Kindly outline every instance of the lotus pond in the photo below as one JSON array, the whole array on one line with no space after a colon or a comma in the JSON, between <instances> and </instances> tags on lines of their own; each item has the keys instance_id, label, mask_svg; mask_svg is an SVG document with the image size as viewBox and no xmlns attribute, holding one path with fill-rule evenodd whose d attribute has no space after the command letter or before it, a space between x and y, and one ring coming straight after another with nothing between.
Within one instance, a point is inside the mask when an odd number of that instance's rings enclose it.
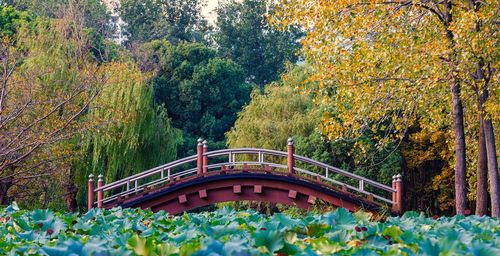
<instances>
[{"instance_id":1,"label":"lotus pond","mask_svg":"<svg viewBox=\"0 0 500 256\"><path fill-rule=\"evenodd\" d=\"M77 214L54 212L47 210L37 210L31 211L21 210L14 204L0 210L0 255L329 255L333 254L346 255L500 255L500 220L486 217L464 216L429 218L411 211L400 217L390 217L382 221L372 221L372 217L369 213L358 212L352 214L343 209L321 215L312 214L295 218L279 213L269 216L260 214L252 210L238 211L228 208L210 212L184 214L180 216L170 217L164 212L155 213L136 209L93 210L85 214Z\"/></svg>"}]
</instances>

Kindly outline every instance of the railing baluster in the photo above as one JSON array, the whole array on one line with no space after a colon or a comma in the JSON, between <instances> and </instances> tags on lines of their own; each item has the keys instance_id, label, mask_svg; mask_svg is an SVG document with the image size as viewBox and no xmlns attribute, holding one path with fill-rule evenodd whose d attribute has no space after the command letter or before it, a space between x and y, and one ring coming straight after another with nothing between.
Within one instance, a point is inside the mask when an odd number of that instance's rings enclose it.
<instances>
[{"instance_id":1,"label":"railing baluster","mask_svg":"<svg viewBox=\"0 0 500 256\"><path fill-rule=\"evenodd\" d=\"M164 169L161 170L161 175L160 179L163 180L164 178Z\"/></svg>"},{"instance_id":2,"label":"railing baluster","mask_svg":"<svg viewBox=\"0 0 500 256\"><path fill-rule=\"evenodd\" d=\"M325 174L326 178L329 178L329 170L327 166L326 168L326 176Z\"/></svg>"},{"instance_id":3,"label":"railing baluster","mask_svg":"<svg viewBox=\"0 0 500 256\"><path fill-rule=\"evenodd\" d=\"M171 173L171 169L167 169L167 179L170 180Z\"/></svg>"},{"instance_id":4,"label":"railing baluster","mask_svg":"<svg viewBox=\"0 0 500 256\"><path fill-rule=\"evenodd\" d=\"M359 180L359 190L364 191L364 180Z\"/></svg>"},{"instance_id":5,"label":"railing baluster","mask_svg":"<svg viewBox=\"0 0 500 256\"><path fill-rule=\"evenodd\" d=\"M130 180L128 180L126 184L126 191L129 191L130 189Z\"/></svg>"},{"instance_id":6,"label":"railing baluster","mask_svg":"<svg viewBox=\"0 0 500 256\"><path fill-rule=\"evenodd\" d=\"M134 181L135 191L138 191L138 180L136 180Z\"/></svg>"}]
</instances>

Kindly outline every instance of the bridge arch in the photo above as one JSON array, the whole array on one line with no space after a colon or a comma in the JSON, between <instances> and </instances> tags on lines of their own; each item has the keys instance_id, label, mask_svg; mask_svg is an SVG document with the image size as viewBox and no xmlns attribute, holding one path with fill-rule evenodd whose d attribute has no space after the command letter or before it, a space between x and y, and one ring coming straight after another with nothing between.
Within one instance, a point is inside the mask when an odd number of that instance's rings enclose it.
<instances>
[{"instance_id":1,"label":"bridge arch","mask_svg":"<svg viewBox=\"0 0 500 256\"><path fill-rule=\"evenodd\" d=\"M371 211L387 206L395 213L401 213L402 193L402 181L400 175L394 176L391 187L314 160L294 154L293 140L289 140L287 152L264 149L246 148L208 151L208 143L199 141L196 155L178 160L105 185L100 174L96 189L92 176L89 180L89 209L95 206L107 208L116 206L148 208L154 211L165 210L171 214L175 214L220 202L250 200L293 205L308 210L316 200L321 200L335 207L342 207L352 211L363 209ZM358 187L333 179L332 173L357 182ZM324 169L324 173L316 173L296 166L296 162L302 163L300 167L309 166ZM258 161L237 161L238 155L253 155ZM197 163L195 168L185 167L190 164ZM387 194L393 194L391 199L386 198ZM98 201L93 201L96 192ZM281 157L282 161L271 161ZM286 158L287 165L282 164Z\"/></svg>"}]
</instances>

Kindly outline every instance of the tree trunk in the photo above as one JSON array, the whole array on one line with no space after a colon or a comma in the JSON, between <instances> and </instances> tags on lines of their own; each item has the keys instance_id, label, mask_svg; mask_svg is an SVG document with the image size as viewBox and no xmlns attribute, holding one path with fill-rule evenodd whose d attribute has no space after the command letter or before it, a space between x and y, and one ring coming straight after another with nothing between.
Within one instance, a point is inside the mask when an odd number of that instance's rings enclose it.
<instances>
[{"instance_id":1,"label":"tree trunk","mask_svg":"<svg viewBox=\"0 0 500 256\"><path fill-rule=\"evenodd\" d=\"M488 178L487 157L485 140L483 126L483 115L479 113L479 118L480 126L478 142L478 155L477 178L477 184L476 193L477 193L475 214L479 216L488 215Z\"/></svg>"},{"instance_id":2,"label":"tree trunk","mask_svg":"<svg viewBox=\"0 0 500 256\"><path fill-rule=\"evenodd\" d=\"M467 196L466 183L466 148L464 131L464 127L463 106L460 95L460 85L457 77L454 80L451 86L452 96L452 114L455 144L455 192L456 210L456 214L464 214L467 207L467 201L466 194Z\"/></svg>"},{"instance_id":3,"label":"tree trunk","mask_svg":"<svg viewBox=\"0 0 500 256\"><path fill-rule=\"evenodd\" d=\"M72 171L70 166L67 171L68 175L66 180L64 180L64 187L65 191L64 198L67 210L70 212L76 212L77 210L77 202L76 198L78 189L74 182L75 178L74 172Z\"/></svg>"},{"instance_id":4,"label":"tree trunk","mask_svg":"<svg viewBox=\"0 0 500 256\"><path fill-rule=\"evenodd\" d=\"M466 172L466 148L464 130L463 106L461 98L460 81L458 77L455 73L458 72L458 63L457 58L458 54L454 46L455 46L454 33L448 28L453 21L452 9L454 4L449 0L445 0L443 3L443 24L446 28L446 35L451 45L451 52L449 56L450 72L451 81L452 105L452 117L454 134L455 152L455 194L456 214L464 214L467 207Z\"/></svg>"},{"instance_id":5,"label":"tree trunk","mask_svg":"<svg viewBox=\"0 0 500 256\"><path fill-rule=\"evenodd\" d=\"M12 182L9 180L1 180L0 183L0 205L6 205L9 203L8 200L8 191L11 186L12 186Z\"/></svg>"},{"instance_id":6,"label":"tree trunk","mask_svg":"<svg viewBox=\"0 0 500 256\"><path fill-rule=\"evenodd\" d=\"M494 131L491 119L484 119L484 128L486 149L487 153L488 171L488 176L490 183L490 187L491 207L492 217L500 217L500 184L498 170L498 166L496 148L494 135Z\"/></svg>"}]
</instances>

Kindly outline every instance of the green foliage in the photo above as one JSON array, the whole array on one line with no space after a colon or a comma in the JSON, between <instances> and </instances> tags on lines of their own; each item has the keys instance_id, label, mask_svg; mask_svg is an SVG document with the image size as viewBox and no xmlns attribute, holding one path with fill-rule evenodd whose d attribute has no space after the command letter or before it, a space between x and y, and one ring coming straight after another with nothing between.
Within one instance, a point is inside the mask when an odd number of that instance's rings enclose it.
<instances>
[{"instance_id":1,"label":"green foliage","mask_svg":"<svg viewBox=\"0 0 500 256\"><path fill-rule=\"evenodd\" d=\"M89 41L91 45L90 50L93 57L98 63L114 61L119 58L119 50L117 45L113 42L104 38L102 33L100 33L96 29L88 28L84 30Z\"/></svg>"},{"instance_id":2,"label":"green foliage","mask_svg":"<svg viewBox=\"0 0 500 256\"><path fill-rule=\"evenodd\" d=\"M30 19L26 12L22 12L17 10L11 6L0 6L0 38L13 36L17 31L20 26L25 23L30 21Z\"/></svg>"},{"instance_id":3,"label":"green foliage","mask_svg":"<svg viewBox=\"0 0 500 256\"><path fill-rule=\"evenodd\" d=\"M147 0L143 1L131 0L122 0L121 5L119 10L120 16L126 24L124 25L125 34L129 41L129 43L134 42L145 42L156 39L164 39L174 43L182 41L195 41L200 42L204 41L204 34L207 29L207 23L201 14L201 10L202 4L200 0L185 0L181 1L171 0Z\"/></svg>"},{"instance_id":4,"label":"green foliage","mask_svg":"<svg viewBox=\"0 0 500 256\"><path fill-rule=\"evenodd\" d=\"M85 27L92 28L98 31L105 37L111 36L114 31L114 28L110 21L111 17L102 0L82 0L78 1L58 0L0 0L0 5L4 4L13 6L17 9L27 12L34 17L57 18L62 18L65 16L74 14L80 12L83 16L81 20Z\"/></svg>"},{"instance_id":5,"label":"green foliage","mask_svg":"<svg viewBox=\"0 0 500 256\"><path fill-rule=\"evenodd\" d=\"M249 99L250 88L244 81L243 73L240 67L232 61L215 57L214 51L207 47L196 43L184 43L174 46L165 41L154 41L144 45L143 49L146 60L156 60L157 72L153 80L156 102L165 106L174 127L178 128L183 130L185 139L179 150L179 155L183 156L194 153L197 138L202 137L210 140L210 148L222 148L225 143L224 133L230 129L236 118L236 114Z\"/></svg>"},{"instance_id":6,"label":"green foliage","mask_svg":"<svg viewBox=\"0 0 500 256\"><path fill-rule=\"evenodd\" d=\"M238 115L238 119L231 131L227 133L228 142L229 146L234 148L241 147L258 147L272 149L286 150L287 139L292 136L295 138L306 137L313 133L316 126L314 114L311 111L312 102L308 96L295 93L291 86L276 84L267 86L263 94L256 90L253 92L251 102Z\"/></svg>"},{"instance_id":7,"label":"green foliage","mask_svg":"<svg viewBox=\"0 0 500 256\"><path fill-rule=\"evenodd\" d=\"M471 216L442 217L438 219L427 218L414 212L407 213L401 217L391 217L382 222L370 221L369 215L358 213L352 214L341 208L323 215L309 214L299 217L292 217L282 214L262 215L253 211L237 211L225 208L212 212L207 212L177 216L169 216L163 211L156 213L135 209L92 210L85 214L80 215L40 210L31 211L20 210L15 204L0 210L0 254L85 255L269 255L316 255L320 254L353 255L494 255L500 254L500 221L494 218Z\"/></svg>"},{"instance_id":8,"label":"green foliage","mask_svg":"<svg viewBox=\"0 0 500 256\"><path fill-rule=\"evenodd\" d=\"M243 67L247 81L258 85L262 88L266 84L278 79L280 75L285 69L286 62L296 63L297 59L296 52L299 47L298 39L302 36L298 29L291 29L285 32L274 29L270 27L266 19L266 15L269 9L273 7L272 1L250 0L238 1L230 0L219 3L220 5L217 9L217 18L216 25L217 29L214 34L213 38L218 48L219 55L230 58Z\"/></svg>"}]
</instances>

